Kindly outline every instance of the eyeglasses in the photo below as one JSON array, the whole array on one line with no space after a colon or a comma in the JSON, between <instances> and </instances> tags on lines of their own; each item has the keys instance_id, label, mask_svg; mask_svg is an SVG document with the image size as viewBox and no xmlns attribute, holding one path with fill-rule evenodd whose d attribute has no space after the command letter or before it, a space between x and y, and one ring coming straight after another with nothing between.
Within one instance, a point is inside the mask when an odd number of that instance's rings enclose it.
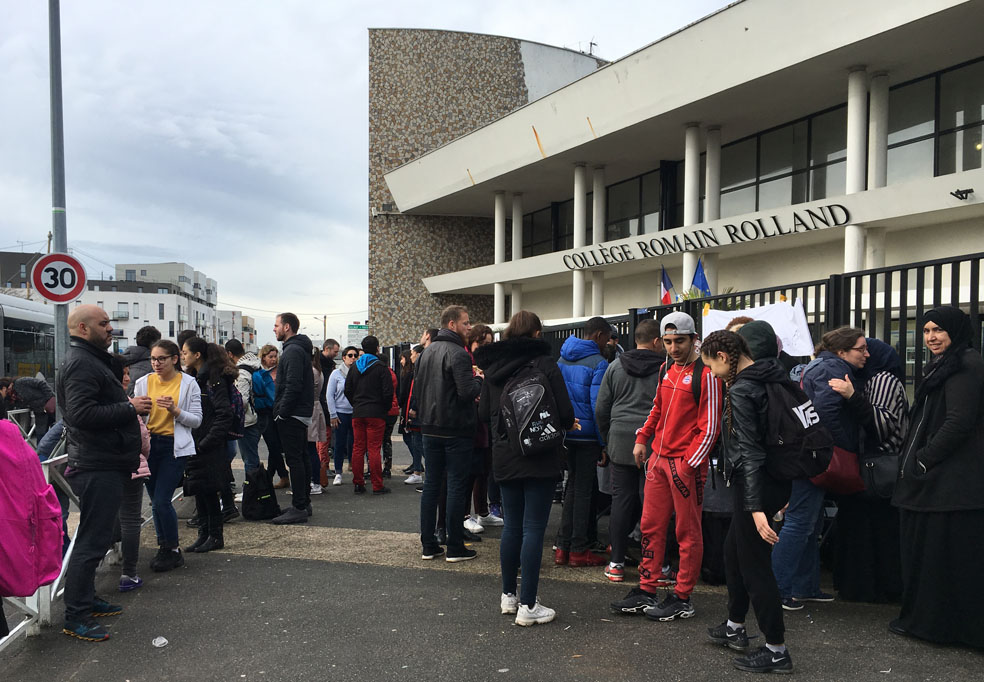
<instances>
[{"instance_id":1,"label":"eyeglasses","mask_svg":"<svg viewBox=\"0 0 984 682\"><path fill-rule=\"evenodd\" d=\"M354 353L348 353L343 356L345 357L356 358L358 354Z\"/></svg>"},{"instance_id":2,"label":"eyeglasses","mask_svg":"<svg viewBox=\"0 0 984 682\"><path fill-rule=\"evenodd\" d=\"M177 356L150 356L150 363L163 363L167 360Z\"/></svg>"},{"instance_id":3,"label":"eyeglasses","mask_svg":"<svg viewBox=\"0 0 984 682\"><path fill-rule=\"evenodd\" d=\"M850 348L851 351L854 351L859 352L863 354L867 352L868 351L868 347L866 344L864 345Z\"/></svg>"}]
</instances>

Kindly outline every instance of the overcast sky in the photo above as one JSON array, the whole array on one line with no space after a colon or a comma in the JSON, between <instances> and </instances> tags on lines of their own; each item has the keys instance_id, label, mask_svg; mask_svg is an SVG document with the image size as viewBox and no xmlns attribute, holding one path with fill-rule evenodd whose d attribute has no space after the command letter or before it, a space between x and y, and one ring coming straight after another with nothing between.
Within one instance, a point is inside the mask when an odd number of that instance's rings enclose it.
<instances>
[{"instance_id":1,"label":"overcast sky","mask_svg":"<svg viewBox=\"0 0 984 682\"><path fill-rule=\"evenodd\" d=\"M597 3L577 0L340 3L316 0L173 0L169 2L88 0L61 5L68 239L92 279L110 275L116 262L184 261L218 281L220 308L238 308L257 318L260 343L272 340L273 311L297 311L308 334L320 339L322 324L314 316L328 314L328 335L344 340L345 324L367 317L367 174L368 28L436 28L504 35L587 51L592 41L596 55L613 61L727 4L719 0ZM47 2L0 1L0 250L42 250L51 224Z\"/></svg>"}]
</instances>

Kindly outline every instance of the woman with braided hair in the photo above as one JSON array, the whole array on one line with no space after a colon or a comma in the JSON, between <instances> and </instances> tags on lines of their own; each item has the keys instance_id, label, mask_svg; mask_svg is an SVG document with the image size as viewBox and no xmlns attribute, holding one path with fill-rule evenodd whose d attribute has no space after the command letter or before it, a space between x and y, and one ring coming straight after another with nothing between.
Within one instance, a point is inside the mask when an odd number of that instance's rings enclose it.
<instances>
[{"instance_id":1,"label":"woman with braided hair","mask_svg":"<svg viewBox=\"0 0 984 682\"><path fill-rule=\"evenodd\" d=\"M746 339L733 331L715 331L704 339L701 349L703 362L715 376L725 381L727 387L722 432L724 476L734 490L734 512L724 549L728 596L728 621L708 630L711 641L743 652L750 646L744 619L751 604L767 645L733 661L739 670L755 672L792 672L792 661L784 643L784 626L781 596L772 570L771 549L778 539L768 520L788 503L791 483L774 479L765 471L767 420L767 383L788 382L788 376L777 358L778 350L774 333L770 327L756 343L771 343L775 348L754 361Z\"/></svg>"}]
</instances>

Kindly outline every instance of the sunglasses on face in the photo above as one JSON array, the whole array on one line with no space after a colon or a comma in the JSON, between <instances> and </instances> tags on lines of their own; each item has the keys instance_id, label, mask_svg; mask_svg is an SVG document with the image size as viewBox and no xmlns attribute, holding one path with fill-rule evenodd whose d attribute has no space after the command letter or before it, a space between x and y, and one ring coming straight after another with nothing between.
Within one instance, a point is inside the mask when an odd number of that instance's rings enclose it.
<instances>
[{"instance_id":1,"label":"sunglasses on face","mask_svg":"<svg viewBox=\"0 0 984 682\"><path fill-rule=\"evenodd\" d=\"M353 353L346 353L344 357L356 358L357 356L357 354Z\"/></svg>"}]
</instances>

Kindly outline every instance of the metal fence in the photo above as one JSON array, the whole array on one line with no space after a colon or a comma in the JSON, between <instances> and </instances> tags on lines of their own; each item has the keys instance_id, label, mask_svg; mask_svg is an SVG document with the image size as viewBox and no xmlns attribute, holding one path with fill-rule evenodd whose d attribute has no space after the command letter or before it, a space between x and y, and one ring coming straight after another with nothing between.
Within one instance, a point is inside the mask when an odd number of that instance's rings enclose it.
<instances>
[{"instance_id":1,"label":"metal fence","mask_svg":"<svg viewBox=\"0 0 984 682\"><path fill-rule=\"evenodd\" d=\"M719 310L734 310L737 317L743 310L780 301L801 301L814 342L818 342L825 332L846 325L859 327L869 337L877 338L895 347L904 361L907 383L911 387L919 383L927 356L918 322L927 310L942 305L953 305L969 313L974 332L974 346L979 349L983 346L981 293L983 252L961 256L918 262L858 272L832 275L828 278L737 292L729 292L702 298L678 301L672 304L630 309L627 315L608 318L623 337L623 348L633 347L636 324L645 319L661 319L670 312L683 311L692 316L700 334L703 320L702 311L706 305ZM581 336L584 322L544 328L544 337L549 340L557 354L564 339L571 335Z\"/></svg>"}]
</instances>

